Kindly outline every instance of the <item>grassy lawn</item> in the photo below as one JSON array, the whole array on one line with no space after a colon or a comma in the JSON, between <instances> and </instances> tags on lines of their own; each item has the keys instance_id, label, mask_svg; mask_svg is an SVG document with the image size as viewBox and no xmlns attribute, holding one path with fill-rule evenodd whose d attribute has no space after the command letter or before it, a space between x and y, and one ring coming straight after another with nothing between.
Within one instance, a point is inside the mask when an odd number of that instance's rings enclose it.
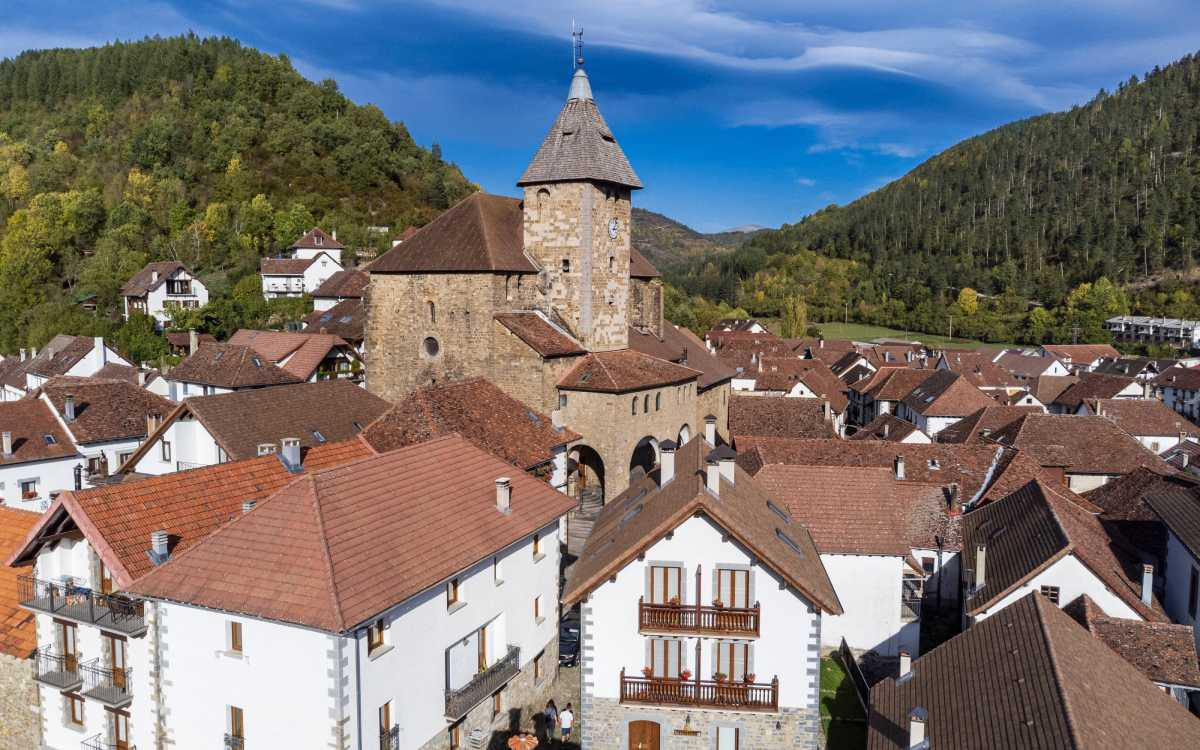
<instances>
[{"instance_id":1,"label":"grassy lawn","mask_svg":"<svg viewBox=\"0 0 1200 750\"><path fill-rule=\"evenodd\" d=\"M827 750L863 750L866 745L866 717L853 686L836 655L831 655L821 659L820 706L822 725L827 741Z\"/></svg>"},{"instance_id":2,"label":"grassy lawn","mask_svg":"<svg viewBox=\"0 0 1200 750\"><path fill-rule=\"evenodd\" d=\"M824 339L849 339L859 341L868 341L880 338L885 338L909 341L919 340L924 343L936 346L950 345L956 348L976 348L984 346L995 347L1005 346L1005 344L988 344L978 341L958 338L950 339L943 335L930 334L856 323L820 323L815 325L821 329Z\"/></svg>"}]
</instances>

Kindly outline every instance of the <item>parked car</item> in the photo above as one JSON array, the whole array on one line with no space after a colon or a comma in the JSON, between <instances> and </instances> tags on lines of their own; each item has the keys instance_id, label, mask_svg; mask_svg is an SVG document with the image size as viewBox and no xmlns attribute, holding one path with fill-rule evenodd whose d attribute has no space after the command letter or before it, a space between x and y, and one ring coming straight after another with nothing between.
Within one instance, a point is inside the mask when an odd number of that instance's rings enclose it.
<instances>
[{"instance_id":1,"label":"parked car","mask_svg":"<svg viewBox=\"0 0 1200 750\"><path fill-rule=\"evenodd\" d=\"M580 647L580 617L578 609L574 609L564 615L560 622L559 635L559 662L560 666L572 667L577 665Z\"/></svg>"}]
</instances>

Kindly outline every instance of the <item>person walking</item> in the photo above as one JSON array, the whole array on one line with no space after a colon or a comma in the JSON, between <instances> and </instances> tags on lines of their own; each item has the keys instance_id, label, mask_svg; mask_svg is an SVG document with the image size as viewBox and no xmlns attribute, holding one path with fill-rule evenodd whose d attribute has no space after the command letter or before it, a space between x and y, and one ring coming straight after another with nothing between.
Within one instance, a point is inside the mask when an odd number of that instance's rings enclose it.
<instances>
[{"instance_id":1,"label":"person walking","mask_svg":"<svg viewBox=\"0 0 1200 750\"><path fill-rule=\"evenodd\" d=\"M553 743L555 739L557 719L558 719L558 709L553 699L549 699L543 712L546 731L546 735L548 743Z\"/></svg>"},{"instance_id":2,"label":"person walking","mask_svg":"<svg viewBox=\"0 0 1200 750\"><path fill-rule=\"evenodd\" d=\"M573 716L572 703L569 702L559 715L559 720L561 728L561 736L563 745L568 742L571 735L573 723Z\"/></svg>"}]
</instances>

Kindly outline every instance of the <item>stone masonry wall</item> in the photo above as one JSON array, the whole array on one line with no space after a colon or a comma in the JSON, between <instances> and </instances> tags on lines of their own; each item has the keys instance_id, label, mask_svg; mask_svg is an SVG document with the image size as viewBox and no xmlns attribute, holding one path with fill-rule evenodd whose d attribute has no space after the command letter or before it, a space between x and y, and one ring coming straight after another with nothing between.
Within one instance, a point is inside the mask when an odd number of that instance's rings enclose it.
<instances>
[{"instance_id":1,"label":"stone masonry wall","mask_svg":"<svg viewBox=\"0 0 1200 750\"><path fill-rule=\"evenodd\" d=\"M547 416L558 407L557 383L566 372L578 362L578 356L560 357L545 360L518 337L498 322L493 321L493 368L488 378L504 392Z\"/></svg>"},{"instance_id":2,"label":"stone masonry wall","mask_svg":"<svg viewBox=\"0 0 1200 750\"><path fill-rule=\"evenodd\" d=\"M815 750L820 747L819 714L805 708L781 708L778 713L770 713L664 708L646 705L623 705L614 699L592 698L581 720L586 728L586 750L626 750L629 746L629 722L641 720L656 722L660 726L659 745L660 750L711 750L715 747L717 727L737 727L739 731L739 750L773 750L784 748ZM679 730L686 734L674 734Z\"/></svg>"},{"instance_id":3,"label":"stone masonry wall","mask_svg":"<svg viewBox=\"0 0 1200 750\"><path fill-rule=\"evenodd\" d=\"M482 730L486 738L483 747L493 750L507 748L506 742L513 732L520 730L535 731L538 727L534 716L543 709L550 698L558 668L558 642L557 635L546 645L541 657L542 666L540 679L534 680L533 654L522 654L523 668L501 691L501 712L493 717L493 704L490 696L469 712L459 723L461 742L464 747L469 747L468 740L473 730ZM448 728L422 744L420 750L450 750L449 733Z\"/></svg>"},{"instance_id":4,"label":"stone masonry wall","mask_svg":"<svg viewBox=\"0 0 1200 750\"><path fill-rule=\"evenodd\" d=\"M663 305L662 284L659 280L635 279L630 281L630 307L629 311L630 323L632 327L651 331L660 339L663 334Z\"/></svg>"},{"instance_id":5,"label":"stone masonry wall","mask_svg":"<svg viewBox=\"0 0 1200 750\"><path fill-rule=\"evenodd\" d=\"M41 719L37 686L33 678L33 667L29 659L21 659L5 654L0 654L0 750L30 750L41 746Z\"/></svg>"},{"instance_id":6,"label":"stone masonry wall","mask_svg":"<svg viewBox=\"0 0 1200 750\"><path fill-rule=\"evenodd\" d=\"M732 438L728 431L728 408L731 386L726 382L699 392L696 399L696 405L695 418L693 423L693 434L703 435L704 425L704 418L709 414L715 415L717 419L716 426L718 435L727 442L731 442Z\"/></svg>"}]
</instances>

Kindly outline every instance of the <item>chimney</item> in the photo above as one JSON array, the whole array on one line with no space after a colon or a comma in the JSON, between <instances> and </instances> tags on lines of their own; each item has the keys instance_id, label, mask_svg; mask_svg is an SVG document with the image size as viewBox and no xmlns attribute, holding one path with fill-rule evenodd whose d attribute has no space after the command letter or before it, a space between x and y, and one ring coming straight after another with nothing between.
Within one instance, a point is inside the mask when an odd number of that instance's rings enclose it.
<instances>
[{"instance_id":1,"label":"chimney","mask_svg":"<svg viewBox=\"0 0 1200 750\"><path fill-rule=\"evenodd\" d=\"M707 458L711 461L716 461L720 477L731 484L735 484L735 466L736 452L728 445L722 445L711 452Z\"/></svg>"},{"instance_id":2,"label":"chimney","mask_svg":"<svg viewBox=\"0 0 1200 750\"><path fill-rule=\"evenodd\" d=\"M336 242L337 240L337 232L336 228L332 230L332 240Z\"/></svg>"},{"instance_id":3,"label":"chimney","mask_svg":"<svg viewBox=\"0 0 1200 750\"><path fill-rule=\"evenodd\" d=\"M710 493L719 497L720 483L720 470L717 460L710 455L707 460L706 473L706 487Z\"/></svg>"},{"instance_id":4,"label":"chimney","mask_svg":"<svg viewBox=\"0 0 1200 750\"><path fill-rule=\"evenodd\" d=\"M5 458L11 457L13 453L12 431L4 431L0 437L2 440L2 453Z\"/></svg>"},{"instance_id":5,"label":"chimney","mask_svg":"<svg viewBox=\"0 0 1200 750\"><path fill-rule=\"evenodd\" d=\"M903 455L897 455L894 462L894 466L895 478L898 480L905 480L906 476L905 465L905 461Z\"/></svg>"},{"instance_id":6,"label":"chimney","mask_svg":"<svg viewBox=\"0 0 1200 750\"><path fill-rule=\"evenodd\" d=\"M882 435L885 440L888 439L890 432L890 423L885 422L883 426L883 430Z\"/></svg>"},{"instance_id":7,"label":"chimney","mask_svg":"<svg viewBox=\"0 0 1200 750\"><path fill-rule=\"evenodd\" d=\"M498 511L505 514L509 513L511 509L512 489L512 482L510 478L506 477L500 477L495 480L496 498L496 506Z\"/></svg>"},{"instance_id":8,"label":"chimney","mask_svg":"<svg viewBox=\"0 0 1200 750\"><path fill-rule=\"evenodd\" d=\"M974 582L976 590L983 588L986 581L986 545L983 543L976 543L976 552L974 578Z\"/></svg>"},{"instance_id":9,"label":"chimney","mask_svg":"<svg viewBox=\"0 0 1200 750\"><path fill-rule=\"evenodd\" d=\"M912 709L909 713L909 727L908 748L912 750L929 747L926 741L926 732L927 712L924 708L919 707Z\"/></svg>"},{"instance_id":10,"label":"chimney","mask_svg":"<svg viewBox=\"0 0 1200 750\"><path fill-rule=\"evenodd\" d=\"M156 270L152 270L151 277L152 283L157 283L159 276L159 272Z\"/></svg>"},{"instance_id":11,"label":"chimney","mask_svg":"<svg viewBox=\"0 0 1200 750\"><path fill-rule=\"evenodd\" d=\"M76 418L75 399L73 395L66 395L64 398L64 416L66 422L74 422Z\"/></svg>"},{"instance_id":12,"label":"chimney","mask_svg":"<svg viewBox=\"0 0 1200 750\"><path fill-rule=\"evenodd\" d=\"M675 453L677 446L675 442L669 439L660 443L660 486L666 485L673 480L675 471Z\"/></svg>"},{"instance_id":13,"label":"chimney","mask_svg":"<svg viewBox=\"0 0 1200 750\"><path fill-rule=\"evenodd\" d=\"M21 348L19 353L20 355L20 361L25 361L27 357L27 349L25 348Z\"/></svg>"},{"instance_id":14,"label":"chimney","mask_svg":"<svg viewBox=\"0 0 1200 750\"><path fill-rule=\"evenodd\" d=\"M193 354L197 351L199 343L199 339L197 331L194 329L189 329L189 345L188 354Z\"/></svg>"},{"instance_id":15,"label":"chimney","mask_svg":"<svg viewBox=\"0 0 1200 750\"><path fill-rule=\"evenodd\" d=\"M146 417L146 433L148 437L156 431L159 424L159 415L148 413Z\"/></svg>"},{"instance_id":16,"label":"chimney","mask_svg":"<svg viewBox=\"0 0 1200 750\"><path fill-rule=\"evenodd\" d=\"M901 650L899 653L899 677L903 677L909 674L911 670L911 654L906 650Z\"/></svg>"},{"instance_id":17,"label":"chimney","mask_svg":"<svg viewBox=\"0 0 1200 750\"><path fill-rule=\"evenodd\" d=\"M1151 564L1143 564L1141 592L1141 600L1144 605L1148 606L1152 606L1153 592L1154 566Z\"/></svg>"},{"instance_id":18,"label":"chimney","mask_svg":"<svg viewBox=\"0 0 1200 750\"><path fill-rule=\"evenodd\" d=\"M716 425L717 417L714 415L710 414L705 417L705 441L711 446L716 447Z\"/></svg>"},{"instance_id":19,"label":"chimney","mask_svg":"<svg viewBox=\"0 0 1200 750\"><path fill-rule=\"evenodd\" d=\"M1181 461L1181 467L1186 469L1189 465L1189 454L1186 452L1182 452L1179 454Z\"/></svg>"},{"instance_id":20,"label":"chimney","mask_svg":"<svg viewBox=\"0 0 1200 750\"><path fill-rule=\"evenodd\" d=\"M283 438L281 441L281 456L283 461L290 471L297 472L301 470L302 466L300 440L297 438Z\"/></svg>"},{"instance_id":21,"label":"chimney","mask_svg":"<svg viewBox=\"0 0 1200 750\"><path fill-rule=\"evenodd\" d=\"M93 350L93 356L95 364L95 369L98 370L106 364L106 349L103 337L98 336L94 337Z\"/></svg>"},{"instance_id":22,"label":"chimney","mask_svg":"<svg viewBox=\"0 0 1200 750\"><path fill-rule=\"evenodd\" d=\"M145 370L139 369L137 373L137 383L139 387L145 387L147 374Z\"/></svg>"},{"instance_id":23,"label":"chimney","mask_svg":"<svg viewBox=\"0 0 1200 750\"><path fill-rule=\"evenodd\" d=\"M151 548L150 553L152 561L157 565L164 563L169 559L169 536L166 530L157 530L151 532Z\"/></svg>"},{"instance_id":24,"label":"chimney","mask_svg":"<svg viewBox=\"0 0 1200 750\"><path fill-rule=\"evenodd\" d=\"M256 500L252 499L243 500L241 508L243 514L248 513L256 507Z\"/></svg>"},{"instance_id":25,"label":"chimney","mask_svg":"<svg viewBox=\"0 0 1200 750\"><path fill-rule=\"evenodd\" d=\"M832 411L830 402L826 399L823 404L823 417L825 421L830 422L832 421Z\"/></svg>"}]
</instances>

